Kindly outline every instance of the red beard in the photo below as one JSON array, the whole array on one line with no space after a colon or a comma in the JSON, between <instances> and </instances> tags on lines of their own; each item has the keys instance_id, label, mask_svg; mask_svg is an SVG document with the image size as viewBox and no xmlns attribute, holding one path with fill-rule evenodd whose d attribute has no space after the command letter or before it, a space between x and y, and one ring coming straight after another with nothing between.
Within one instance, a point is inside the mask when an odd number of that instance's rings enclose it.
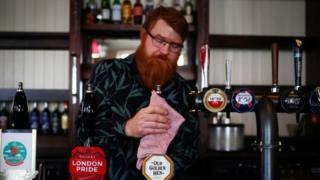
<instances>
[{"instance_id":1,"label":"red beard","mask_svg":"<svg viewBox=\"0 0 320 180\"><path fill-rule=\"evenodd\" d=\"M136 53L136 57L135 57L138 70L144 86L149 90L155 90L157 84L158 85L162 86L165 84L172 78L176 71L177 66L176 62L172 62L165 56L161 55L157 56L151 55L150 56L146 54L144 44L142 41L142 45L137 49Z\"/></svg>"}]
</instances>

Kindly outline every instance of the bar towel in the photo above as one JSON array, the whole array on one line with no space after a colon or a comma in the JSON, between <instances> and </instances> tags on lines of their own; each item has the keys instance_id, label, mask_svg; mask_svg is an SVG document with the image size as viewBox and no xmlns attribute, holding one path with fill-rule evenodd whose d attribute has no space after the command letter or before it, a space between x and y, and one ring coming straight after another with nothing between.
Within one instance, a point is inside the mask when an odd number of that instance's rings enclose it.
<instances>
[{"instance_id":1,"label":"bar towel","mask_svg":"<svg viewBox=\"0 0 320 180\"><path fill-rule=\"evenodd\" d=\"M140 143L138 148L137 157L138 158L136 166L140 171L142 164L142 163L145 157L150 154L166 154L167 149L171 141L172 141L181 125L185 120L185 118L176 111L167 103L165 99L161 97L154 91L152 91L152 93L149 106L152 105L159 105L168 110L168 117L170 121L170 128L169 128L167 133L157 134L153 134L147 135L141 138Z\"/></svg>"}]
</instances>

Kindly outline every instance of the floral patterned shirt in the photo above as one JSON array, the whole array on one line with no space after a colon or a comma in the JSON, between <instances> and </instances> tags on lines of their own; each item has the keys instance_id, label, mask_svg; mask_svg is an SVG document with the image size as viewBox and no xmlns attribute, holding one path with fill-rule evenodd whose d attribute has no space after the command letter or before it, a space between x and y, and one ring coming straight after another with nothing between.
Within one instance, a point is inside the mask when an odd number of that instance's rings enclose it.
<instances>
[{"instance_id":1,"label":"floral patterned shirt","mask_svg":"<svg viewBox=\"0 0 320 180\"><path fill-rule=\"evenodd\" d=\"M106 178L111 180L144 179L142 173L136 168L137 156L137 151L140 139L126 136L124 132L124 126L126 121L132 117L141 109L148 106L151 94L142 84L139 75L135 62L135 54L132 54L123 59L119 59L105 60L97 64L89 81L95 88L95 100L96 106L95 131L94 144L105 150L107 158L107 173ZM192 90L187 82L180 76L176 73L171 81L161 88L162 97L165 98L169 105L182 115L186 120L181 126L178 132L167 149L167 155L174 161L175 176L184 172L198 156L199 123L194 114L189 112L192 101L188 93ZM77 120L77 133L82 144L86 138L84 132L81 115Z\"/></svg>"}]
</instances>

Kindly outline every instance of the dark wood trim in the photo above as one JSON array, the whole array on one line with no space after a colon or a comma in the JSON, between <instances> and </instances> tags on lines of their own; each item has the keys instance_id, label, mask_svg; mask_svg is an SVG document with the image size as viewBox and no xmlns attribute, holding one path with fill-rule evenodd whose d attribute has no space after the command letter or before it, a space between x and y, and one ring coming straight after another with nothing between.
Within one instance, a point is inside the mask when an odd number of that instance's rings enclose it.
<instances>
[{"instance_id":1,"label":"dark wood trim","mask_svg":"<svg viewBox=\"0 0 320 180\"><path fill-rule=\"evenodd\" d=\"M277 42L279 46L280 49L292 49L294 40L296 39L300 39L302 40L304 45L303 46L305 50L313 49L318 43L315 38L309 37L305 37L283 36L269 36L247 35L228 35L214 34L210 34L209 37L210 47L213 48L226 48L247 49L270 49L272 43Z\"/></svg>"},{"instance_id":2,"label":"dark wood trim","mask_svg":"<svg viewBox=\"0 0 320 180\"><path fill-rule=\"evenodd\" d=\"M85 24L84 26L83 24L83 30L86 31L124 31L139 32L142 27L142 25L128 24L97 24L89 25ZM189 31L191 32L195 31L195 27L193 25L189 25Z\"/></svg>"},{"instance_id":3,"label":"dark wood trim","mask_svg":"<svg viewBox=\"0 0 320 180\"><path fill-rule=\"evenodd\" d=\"M44 32L6 32L2 31L1 33L0 31L0 49L68 49L69 47L69 33Z\"/></svg>"},{"instance_id":4,"label":"dark wood trim","mask_svg":"<svg viewBox=\"0 0 320 180\"><path fill-rule=\"evenodd\" d=\"M197 74L196 78L198 82L199 86L200 85L201 75L201 66L198 65L199 63L200 62L199 60L200 48L204 43L209 44L209 1L207 0L197 0L196 3L197 10L196 13L196 23L197 30L195 50L195 63L197 65Z\"/></svg>"},{"instance_id":5,"label":"dark wood trim","mask_svg":"<svg viewBox=\"0 0 320 180\"><path fill-rule=\"evenodd\" d=\"M127 24L100 24L86 25L87 24L83 25L83 30L88 31L125 31L138 32L142 26L141 25Z\"/></svg>"},{"instance_id":6,"label":"dark wood trim","mask_svg":"<svg viewBox=\"0 0 320 180\"><path fill-rule=\"evenodd\" d=\"M25 93L28 101L67 101L69 98L69 90L64 90L58 89L54 90L50 89L25 89ZM16 89L0 89L0 101L12 101L14 98L16 91Z\"/></svg>"},{"instance_id":7,"label":"dark wood trim","mask_svg":"<svg viewBox=\"0 0 320 180\"><path fill-rule=\"evenodd\" d=\"M314 45L313 49L310 49L306 54L307 63L306 64L306 84L311 85L320 85L319 71L320 63L320 18L319 13L320 5L320 1L316 0L306 0L306 36L309 37L314 37L314 38L316 42Z\"/></svg>"},{"instance_id":8,"label":"dark wood trim","mask_svg":"<svg viewBox=\"0 0 320 180\"><path fill-rule=\"evenodd\" d=\"M38 135L37 138L37 158L40 158L44 157L46 158L51 157L49 158L57 157L61 157L65 158L69 157L71 152L71 148L68 142L68 136L58 135Z\"/></svg>"},{"instance_id":9,"label":"dark wood trim","mask_svg":"<svg viewBox=\"0 0 320 180\"><path fill-rule=\"evenodd\" d=\"M135 39L139 38L139 34L140 30L142 27L141 25L127 24L100 24L86 25L87 24L83 25L83 33L87 35L90 39L93 38L116 38L118 39L122 38L131 39ZM191 33L195 32L195 29L194 25L189 25L189 32Z\"/></svg>"},{"instance_id":10,"label":"dark wood trim","mask_svg":"<svg viewBox=\"0 0 320 180\"><path fill-rule=\"evenodd\" d=\"M79 99L80 99L79 95L80 89L80 76L81 72L80 68L80 64L83 60L82 51L82 22L81 24L82 13L83 1L81 0L70 0L70 40L69 49L70 53L69 62L69 102L70 102L69 109L69 119L70 117L69 124L69 147L74 147L78 142L76 133L75 122L79 109L80 104ZM77 102L74 104L72 103L73 97L71 93L72 84L72 63L73 61L71 56L76 56L77 58L77 91L78 93L75 98L76 98Z\"/></svg>"},{"instance_id":11,"label":"dark wood trim","mask_svg":"<svg viewBox=\"0 0 320 180\"><path fill-rule=\"evenodd\" d=\"M209 44L209 0L197 0L196 3L196 7L197 7L195 20L197 29L196 30L196 38L195 47L193 51L195 52L194 57L194 62L196 66L196 83L199 87L197 88L200 88L201 78L201 67L199 64L200 61L199 58L201 44L202 45L205 43ZM200 152L201 154L205 152L207 147L208 127L206 119L208 118L202 113L198 113L198 115L199 119L203 119L200 122L200 140L199 144Z\"/></svg>"},{"instance_id":12,"label":"dark wood trim","mask_svg":"<svg viewBox=\"0 0 320 180\"><path fill-rule=\"evenodd\" d=\"M87 81L90 77L92 72L95 65L93 64L83 63L85 64L81 64L81 78L83 81Z\"/></svg>"}]
</instances>

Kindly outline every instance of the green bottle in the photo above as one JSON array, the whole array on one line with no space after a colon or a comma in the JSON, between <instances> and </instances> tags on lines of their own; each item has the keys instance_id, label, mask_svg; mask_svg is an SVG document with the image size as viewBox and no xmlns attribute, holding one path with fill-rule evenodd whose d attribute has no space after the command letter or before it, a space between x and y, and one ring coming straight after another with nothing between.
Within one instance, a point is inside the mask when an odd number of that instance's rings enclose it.
<instances>
[{"instance_id":1,"label":"green bottle","mask_svg":"<svg viewBox=\"0 0 320 180\"><path fill-rule=\"evenodd\" d=\"M111 19L112 17L112 22L116 24L121 23L121 5L119 0L114 0L112 7L112 14Z\"/></svg>"},{"instance_id":2,"label":"green bottle","mask_svg":"<svg viewBox=\"0 0 320 180\"><path fill-rule=\"evenodd\" d=\"M102 0L101 3L101 9L102 21L105 23L109 23L111 20L111 13L110 0Z\"/></svg>"}]
</instances>

